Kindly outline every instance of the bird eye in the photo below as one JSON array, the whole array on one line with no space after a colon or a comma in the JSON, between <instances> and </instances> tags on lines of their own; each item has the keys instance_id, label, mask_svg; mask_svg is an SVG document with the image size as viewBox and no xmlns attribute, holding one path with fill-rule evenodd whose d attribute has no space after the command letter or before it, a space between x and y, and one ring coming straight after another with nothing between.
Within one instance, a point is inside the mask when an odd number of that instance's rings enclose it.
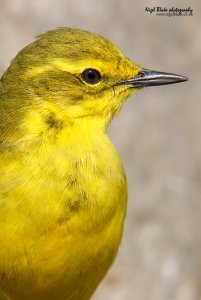
<instances>
[{"instance_id":1,"label":"bird eye","mask_svg":"<svg viewBox=\"0 0 201 300\"><path fill-rule=\"evenodd\" d=\"M101 79L101 74L99 73L100 72L94 69L86 69L81 75L83 80L87 83L93 85L98 83Z\"/></svg>"}]
</instances>

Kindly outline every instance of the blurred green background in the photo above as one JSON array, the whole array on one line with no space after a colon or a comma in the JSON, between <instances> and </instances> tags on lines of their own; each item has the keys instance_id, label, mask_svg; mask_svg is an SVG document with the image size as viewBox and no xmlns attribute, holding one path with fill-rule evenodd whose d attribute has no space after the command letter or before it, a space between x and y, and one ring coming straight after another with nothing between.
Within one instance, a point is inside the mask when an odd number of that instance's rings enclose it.
<instances>
[{"instance_id":1,"label":"blurred green background","mask_svg":"<svg viewBox=\"0 0 201 300\"><path fill-rule=\"evenodd\" d=\"M161 1L107 0L98 1L92 0L56 0L0 0L0 75L8 67L9 62L22 47L33 41L34 37L47 30L62 26L80 27L104 35L118 45L126 55L144 67L162 71L173 72L190 77L189 81L181 84L144 89L127 102L119 116L112 123L109 133L121 156L126 170L129 187L129 201L123 241L117 258L113 266L93 297L93 300L124 300L128 299L145 300L201 300L201 139L201 103L200 99L201 61L201 2L197 0L187 1L165 0ZM160 6L186 8L190 6L193 10L193 16L173 17L162 17L145 13L145 6Z\"/></svg>"}]
</instances>

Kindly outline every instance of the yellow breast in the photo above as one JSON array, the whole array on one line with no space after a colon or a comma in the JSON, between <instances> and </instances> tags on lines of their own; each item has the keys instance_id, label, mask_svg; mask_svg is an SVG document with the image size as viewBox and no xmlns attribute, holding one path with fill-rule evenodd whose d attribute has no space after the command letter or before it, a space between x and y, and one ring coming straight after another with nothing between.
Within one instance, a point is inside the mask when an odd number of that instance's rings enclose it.
<instances>
[{"instance_id":1,"label":"yellow breast","mask_svg":"<svg viewBox=\"0 0 201 300\"><path fill-rule=\"evenodd\" d=\"M28 146L25 156L14 154L12 161L7 151L1 158L1 170L7 170L1 182L1 195L5 213L5 217L1 219L1 231L0 268L9 278L5 277L4 290L13 300L40 299L57 300L60 294L64 299L88 299L109 268L116 255L121 238L126 208L127 193L125 175L117 153L106 135L97 132L95 137L91 135L70 131L57 134L53 143L53 134L44 136L41 140L32 143L31 153Z\"/></svg>"}]
</instances>

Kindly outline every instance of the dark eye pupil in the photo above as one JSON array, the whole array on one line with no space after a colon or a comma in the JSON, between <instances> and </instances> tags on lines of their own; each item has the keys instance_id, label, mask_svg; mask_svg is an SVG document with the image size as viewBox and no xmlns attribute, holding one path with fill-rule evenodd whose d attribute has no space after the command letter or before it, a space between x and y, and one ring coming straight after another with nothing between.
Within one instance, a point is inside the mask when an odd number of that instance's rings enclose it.
<instances>
[{"instance_id":1,"label":"dark eye pupil","mask_svg":"<svg viewBox=\"0 0 201 300\"><path fill-rule=\"evenodd\" d=\"M97 70L93 69L86 69L81 75L84 81L89 84L94 84L98 83L101 79L101 75Z\"/></svg>"}]
</instances>

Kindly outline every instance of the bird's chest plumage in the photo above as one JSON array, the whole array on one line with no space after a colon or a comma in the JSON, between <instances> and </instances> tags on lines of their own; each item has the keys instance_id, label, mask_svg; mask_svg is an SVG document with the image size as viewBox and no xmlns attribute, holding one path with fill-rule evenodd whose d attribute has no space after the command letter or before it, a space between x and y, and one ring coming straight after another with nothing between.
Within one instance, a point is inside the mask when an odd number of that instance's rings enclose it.
<instances>
[{"instance_id":1,"label":"bird's chest plumage","mask_svg":"<svg viewBox=\"0 0 201 300\"><path fill-rule=\"evenodd\" d=\"M28 299L58 299L58 291L68 299L87 299L96 287L105 274L115 257L121 238L126 208L127 191L124 173L117 154L113 147L105 149L101 148L94 151L73 154L68 150L55 147L45 154L31 157L29 162L19 168L15 188L15 195L19 195L18 203L27 201L21 212L12 213L16 223L26 224L18 233L14 228L11 233L16 232L11 238L21 239L18 247L12 250L13 264L21 277L14 278L15 284L15 299L27 299L27 295L23 296L22 291L23 284L30 285L31 289ZM10 291L10 285L8 281L6 290ZM5 246L9 252L9 241Z\"/></svg>"},{"instance_id":2,"label":"bird's chest plumage","mask_svg":"<svg viewBox=\"0 0 201 300\"><path fill-rule=\"evenodd\" d=\"M54 243L56 240L56 245L60 245L56 237L61 237L60 243L64 246L60 252L64 254L59 254L59 250L55 250L55 255L63 255L63 259L61 259L67 267L66 269L72 268L72 272L83 274L87 277L87 273L96 271L98 277L105 272L115 257L121 237L124 217L126 208L127 192L125 178L119 159L113 148L109 151L90 151L86 154L81 156L77 154L75 159L69 159L70 155L67 160L63 162L64 176L60 179L59 188L52 196L53 202L59 204L58 213L59 218L53 231L47 236L46 245ZM57 184L53 181L52 185ZM60 173L62 171L60 166Z\"/></svg>"}]
</instances>

